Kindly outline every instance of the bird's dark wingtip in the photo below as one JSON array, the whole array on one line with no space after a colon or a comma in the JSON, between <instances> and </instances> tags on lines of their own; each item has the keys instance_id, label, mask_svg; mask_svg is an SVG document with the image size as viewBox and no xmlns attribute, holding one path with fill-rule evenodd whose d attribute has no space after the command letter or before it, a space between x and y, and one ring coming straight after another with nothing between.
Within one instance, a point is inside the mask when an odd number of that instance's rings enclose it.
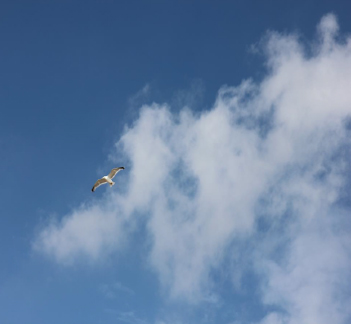
<instances>
[{"instance_id":1,"label":"bird's dark wingtip","mask_svg":"<svg viewBox=\"0 0 351 324\"><path fill-rule=\"evenodd\" d=\"M94 192L94 188L92 188L91 191Z\"/></svg>"}]
</instances>

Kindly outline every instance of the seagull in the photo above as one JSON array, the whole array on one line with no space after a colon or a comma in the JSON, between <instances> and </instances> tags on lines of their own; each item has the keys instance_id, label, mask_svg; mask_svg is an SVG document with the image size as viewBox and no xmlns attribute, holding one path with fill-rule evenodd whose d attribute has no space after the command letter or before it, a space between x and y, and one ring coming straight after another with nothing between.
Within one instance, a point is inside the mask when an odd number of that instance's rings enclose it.
<instances>
[{"instance_id":1,"label":"seagull","mask_svg":"<svg viewBox=\"0 0 351 324\"><path fill-rule=\"evenodd\" d=\"M125 169L124 167L120 167L112 169L109 175L105 176L98 180L97 180L92 189L92 193L93 192L97 189L96 188L103 184L108 183L109 183L111 187L116 183L112 181L112 180L118 172Z\"/></svg>"}]
</instances>

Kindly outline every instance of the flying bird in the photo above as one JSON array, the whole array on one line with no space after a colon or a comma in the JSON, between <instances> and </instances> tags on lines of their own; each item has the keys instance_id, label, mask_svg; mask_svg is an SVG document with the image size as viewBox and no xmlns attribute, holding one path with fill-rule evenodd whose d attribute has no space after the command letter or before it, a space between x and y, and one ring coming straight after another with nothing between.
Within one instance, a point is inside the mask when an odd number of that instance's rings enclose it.
<instances>
[{"instance_id":1,"label":"flying bird","mask_svg":"<svg viewBox=\"0 0 351 324\"><path fill-rule=\"evenodd\" d=\"M120 167L112 169L109 175L105 176L98 180L97 180L92 189L92 193L93 192L97 189L96 188L103 184L108 183L112 186L116 183L112 181L112 180L118 172L126 168L123 167Z\"/></svg>"}]
</instances>

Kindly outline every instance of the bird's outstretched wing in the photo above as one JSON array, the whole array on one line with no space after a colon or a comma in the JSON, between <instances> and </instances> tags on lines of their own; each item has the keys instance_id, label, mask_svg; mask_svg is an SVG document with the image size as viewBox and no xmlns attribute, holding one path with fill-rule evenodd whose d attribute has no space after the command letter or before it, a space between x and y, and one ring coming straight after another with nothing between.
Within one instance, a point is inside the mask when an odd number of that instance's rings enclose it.
<instances>
[{"instance_id":1,"label":"bird's outstretched wing","mask_svg":"<svg viewBox=\"0 0 351 324\"><path fill-rule=\"evenodd\" d=\"M98 180L97 180L92 189L92 193L93 192L97 189L96 188L103 184L107 183L107 180L103 178L102 178Z\"/></svg>"},{"instance_id":2,"label":"bird's outstretched wing","mask_svg":"<svg viewBox=\"0 0 351 324\"><path fill-rule=\"evenodd\" d=\"M126 169L123 167L120 167L112 169L108 176L111 180L120 170Z\"/></svg>"}]
</instances>

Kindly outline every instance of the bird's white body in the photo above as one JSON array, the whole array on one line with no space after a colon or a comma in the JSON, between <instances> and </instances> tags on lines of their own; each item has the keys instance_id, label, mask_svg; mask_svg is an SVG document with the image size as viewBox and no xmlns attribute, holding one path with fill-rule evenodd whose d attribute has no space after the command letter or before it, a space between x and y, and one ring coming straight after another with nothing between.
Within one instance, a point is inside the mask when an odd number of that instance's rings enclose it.
<instances>
[{"instance_id":1,"label":"bird's white body","mask_svg":"<svg viewBox=\"0 0 351 324\"><path fill-rule=\"evenodd\" d=\"M111 180L108 176L104 176L103 179L105 179L110 185L111 186L112 186L116 183L112 181L112 178Z\"/></svg>"},{"instance_id":2,"label":"bird's white body","mask_svg":"<svg viewBox=\"0 0 351 324\"><path fill-rule=\"evenodd\" d=\"M124 169L124 167L119 167L117 168L112 169L109 175L105 176L98 180L97 180L92 189L92 192L94 192L96 188L103 184L108 183L109 183L111 187L116 183L112 181L112 178L114 178L118 172Z\"/></svg>"}]
</instances>

